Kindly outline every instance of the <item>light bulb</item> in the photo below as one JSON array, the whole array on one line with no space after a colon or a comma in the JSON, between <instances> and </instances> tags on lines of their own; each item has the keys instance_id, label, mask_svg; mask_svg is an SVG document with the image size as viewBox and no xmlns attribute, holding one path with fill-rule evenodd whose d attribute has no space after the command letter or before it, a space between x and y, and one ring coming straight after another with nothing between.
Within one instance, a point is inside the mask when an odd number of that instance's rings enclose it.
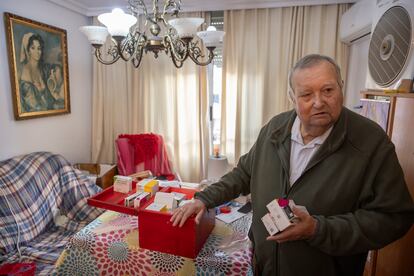
<instances>
[{"instance_id":1,"label":"light bulb","mask_svg":"<svg viewBox=\"0 0 414 276\"><path fill-rule=\"evenodd\" d=\"M123 10L119 8L114 8L112 11L113 14L118 15L124 14Z\"/></svg>"},{"instance_id":2,"label":"light bulb","mask_svg":"<svg viewBox=\"0 0 414 276\"><path fill-rule=\"evenodd\" d=\"M105 13L98 16L98 20L108 28L109 33L113 36L117 36L124 37L128 34L130 27L136 23L137 19L133 16L129 14L125 14L122 9L118 8L114 8L111 13Z\"/></svg>"},{"instance_id":3,"label":"light bulb","mask_svg":"<svg viewBox=\"0 0 414 276\"><path fill-rule=\"evenodd\" d=\"M203 41L205 46L208 47L216 47L220 45L223 39L223 37L225 33L224 31L217 31L217 30L215 26L209 26L206 31L202 31L197 33L197 34Z\"/></svg>"}]
</instances>

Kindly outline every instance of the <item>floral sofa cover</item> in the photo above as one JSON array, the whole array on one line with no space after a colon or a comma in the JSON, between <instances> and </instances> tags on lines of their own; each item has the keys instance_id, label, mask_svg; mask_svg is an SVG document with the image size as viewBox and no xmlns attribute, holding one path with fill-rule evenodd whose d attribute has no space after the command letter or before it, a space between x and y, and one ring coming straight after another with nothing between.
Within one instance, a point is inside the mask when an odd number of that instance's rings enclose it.
<instances>
[{"instance_id":1,"label":"floral sofa cover","mask_svg":"<svg viewBox=\"0 0 414 276\"><path fill-rule=\"evenodd\" d=\"M38 152L19 156L0 162L0 265L7 263L20 262L36 262L36 275L49 275L53 273L55 263L70 237L92 220L98 216L102 211L87 205L87 198L99 192L100 188L90 181L87 176L72 167L70 163L61 156L47 152ZM18 243L21 257L19 260L18 248Z\"/></svg>"}]
</instances>

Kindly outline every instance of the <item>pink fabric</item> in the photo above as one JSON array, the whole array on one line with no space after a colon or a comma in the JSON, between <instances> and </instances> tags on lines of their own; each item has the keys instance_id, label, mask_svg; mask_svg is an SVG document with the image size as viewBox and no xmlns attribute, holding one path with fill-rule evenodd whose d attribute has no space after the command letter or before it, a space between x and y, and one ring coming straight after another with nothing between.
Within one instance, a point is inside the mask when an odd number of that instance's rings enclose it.
<instances>
[{"instance_id":1,"label":"pink fabric","mask_svg":"<svg viewBox=\"0 0 414 276\"><path fill-rule=\"evenodd\" d=\"M130 175L134 173L135 171L134 160L134 156L133 152L134 152L133 146L129 143L129 139L125 138L119 138L116 140L117 152L117 159L118 173L121 175Z\"/></svg>"},{"instance_id":2,"label":"pink fabric","mask_svg":"<svg viewBox=\"0 0 414 276\"><path fill-rule=\"evenodd\" d=\"M138 171L149 170L156 176L165 176L168 178L174 178L174 176L169 163L168 156L162 136L156 134L151 133L147 134L120 134L117 140L119 173L122 175L129 175Z\"/></svg>"}]
</instances>

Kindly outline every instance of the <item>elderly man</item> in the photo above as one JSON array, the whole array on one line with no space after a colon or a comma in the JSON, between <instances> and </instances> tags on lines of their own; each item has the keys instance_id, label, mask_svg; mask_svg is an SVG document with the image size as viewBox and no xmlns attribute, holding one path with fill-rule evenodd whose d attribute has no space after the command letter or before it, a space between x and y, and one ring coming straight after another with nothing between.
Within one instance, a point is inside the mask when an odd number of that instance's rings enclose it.
<instances>
[{"instance_id":1,"label":"elderly man","mask_svg":"<svg viewBox=\"0 0 414 276\"><path fill-rule=\"evenodd\" d=\"M190 215L197 213L197 220L207 208L211 208L240 195L251 193L253 210L253 219L249 235L254 245L254 254L256 261L256 270L259 275L345 275L362 275L368 250L380 248L402 236L412 224L414 219L414 205L405 183L403 173L398 161L393 144L377 124L343 107L342 81L339 68L331 58L319 55L308 55L299 60L290 72L289 81L292 90L290 95L296 109L275 116L263 127L255 144L248 153L241 157L236 168L202 192L198 193L195 200L175 211L172 217L173 224L181 226ZM295 208L294 212L298 219L295 223L284 231L270 237L260 218L267 213L266 204L276 198L293 199L296 204L306 206L309 215Z\"/></svg>"}]
</instances>

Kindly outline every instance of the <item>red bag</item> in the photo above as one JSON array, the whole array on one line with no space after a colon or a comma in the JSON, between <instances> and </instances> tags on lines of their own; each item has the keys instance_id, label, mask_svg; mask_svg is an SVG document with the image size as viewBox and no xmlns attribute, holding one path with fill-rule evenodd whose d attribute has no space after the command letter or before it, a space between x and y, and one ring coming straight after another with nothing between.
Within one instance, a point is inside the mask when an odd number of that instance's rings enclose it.
<instances>
[{"instance_id":1,"label":"red bag","mask_svg":"<svg viewBox=\"0 0 414 276\"><path fill-rule=\"evenodd\" d=\"M0 266L0 275L21 276L34 276L35 274L36 268L36 264L32 262L33 263L11 263Z\"/></svg>"}]
</instances>

